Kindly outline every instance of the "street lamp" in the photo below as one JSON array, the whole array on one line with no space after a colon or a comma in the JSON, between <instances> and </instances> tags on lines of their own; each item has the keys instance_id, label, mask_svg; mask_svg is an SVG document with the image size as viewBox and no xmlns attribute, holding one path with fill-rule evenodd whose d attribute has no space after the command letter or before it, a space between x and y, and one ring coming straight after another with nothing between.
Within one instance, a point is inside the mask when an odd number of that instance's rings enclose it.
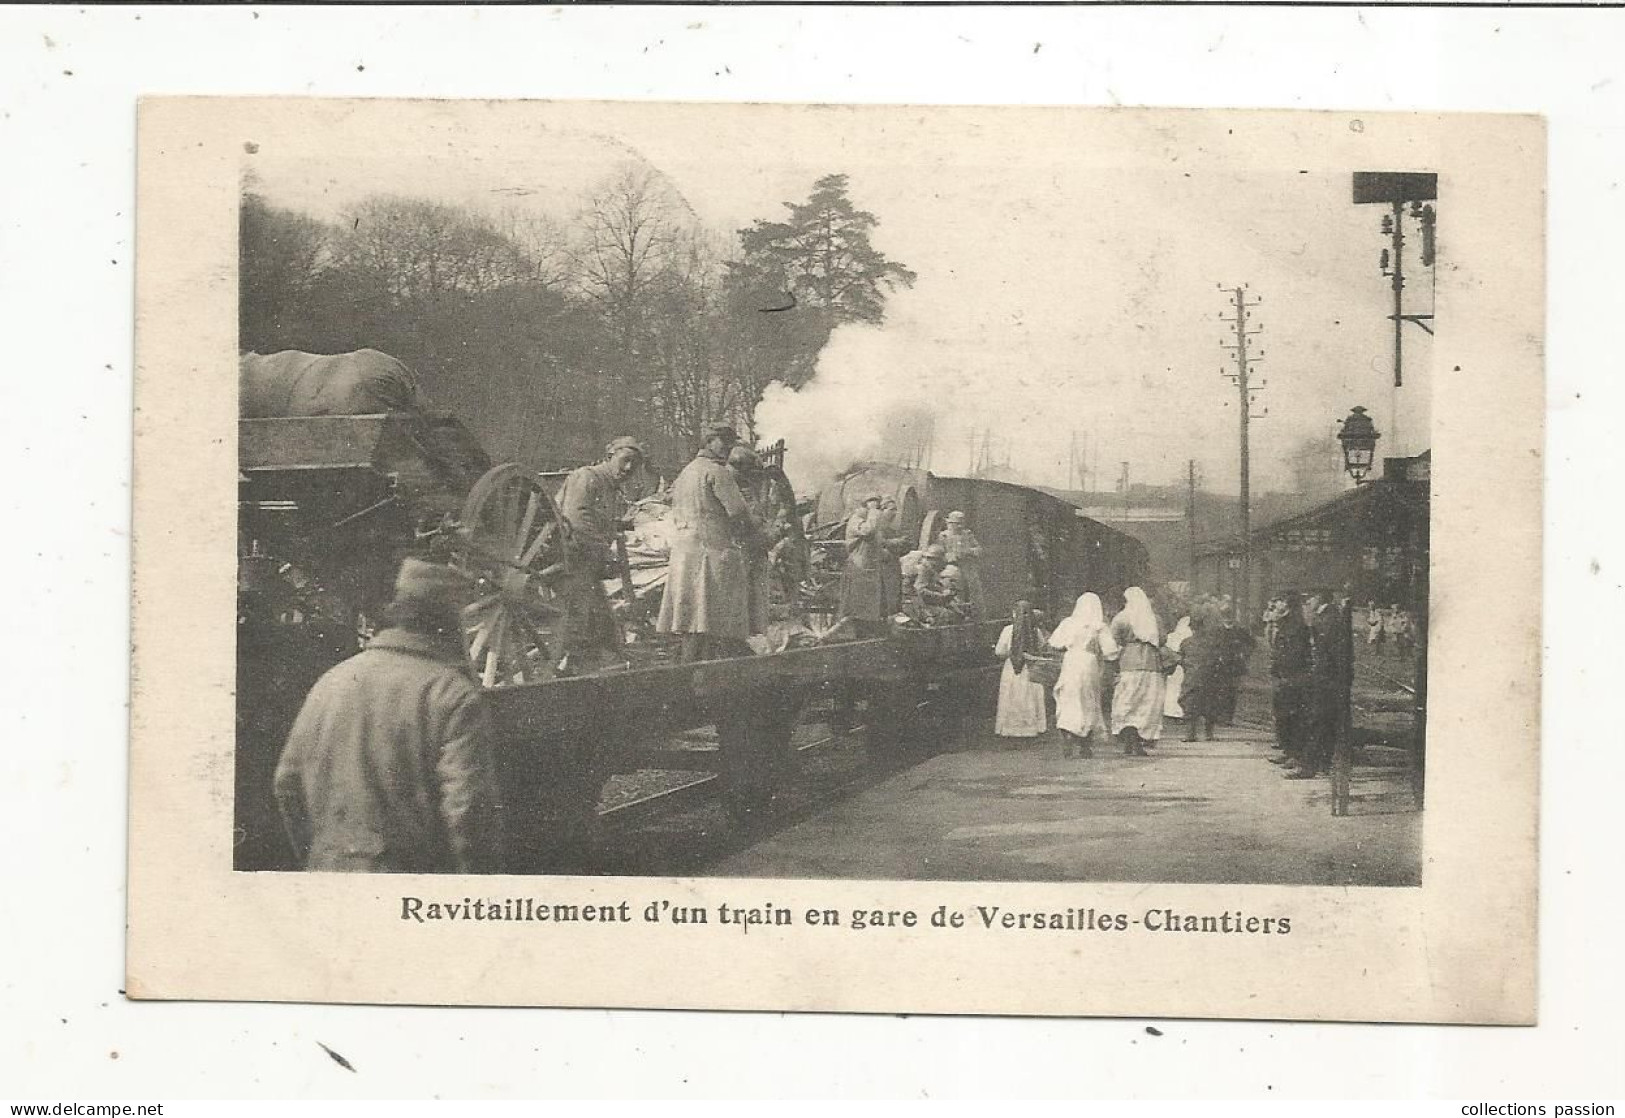
<instances>
[{"instance_id":1,"label":"street lamp","mask_svg":"<svg viewBox=\"0 0 1625 1118\"><path fill-rule=\"evenodd\" d=\"M1342 446L1345 469L1358 485L1363 483L1373 466L1376 442L1381 437L1364 407L1355 406L1347 418L1342 421L1338 439Z\"/></svg>"}]
</instances>

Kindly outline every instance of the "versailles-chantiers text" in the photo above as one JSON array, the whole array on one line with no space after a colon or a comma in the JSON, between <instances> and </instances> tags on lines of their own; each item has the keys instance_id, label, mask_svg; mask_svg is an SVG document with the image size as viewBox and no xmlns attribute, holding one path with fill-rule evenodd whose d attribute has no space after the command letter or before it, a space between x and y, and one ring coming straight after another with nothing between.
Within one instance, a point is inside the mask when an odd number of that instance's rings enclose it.
<instances>
[{"instance_id":1,"label":"versailles-chantiers text","mask_svg":"<svg viewBox=\"0 0 1625 1118\"><path fill-rule=\"evenodd\" d=\"M445 899L402 896L399 919L411 923L446 922L520 922L562 924L669 924L678 926L713 925L748 933L751 929L794 926L842 928L858 931L888 928L915 929L969 929L986 931L1116 933L1129 932L1270 935L1287 935L1293 930L1290 916L1252 914L1241 910L1194 912L1166 906L1148 908L1138 913L1112 912L1082 906L1040 910L1011 909L995 905L976 905L962 910L942 905L928 911L898 908L791 908L770 903L751 905L689 905L654 899L635 908L631 901L594 904L550 903L531 897Z\"/></svg>"}]
</instances>

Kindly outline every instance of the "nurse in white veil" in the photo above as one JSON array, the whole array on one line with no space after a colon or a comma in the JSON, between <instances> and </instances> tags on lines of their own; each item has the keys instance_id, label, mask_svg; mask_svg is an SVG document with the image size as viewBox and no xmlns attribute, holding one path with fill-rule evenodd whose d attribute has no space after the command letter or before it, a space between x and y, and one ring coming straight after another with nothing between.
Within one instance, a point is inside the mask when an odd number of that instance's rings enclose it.
<instances>
[{"instance_id":1,"label":"nurse in white veil","mask_svg":"<svg viewBox=\"0 0 1625 1118\"><path fill-rule=\"evenodd\" d=\"M1102 712L1102 659L1117 654L1117 647L1106 624L1100 599L1095 593L1084 593L1076 601L1074 611L1057 628L1050 638L1050 645L1065 652L1058 678L1053 690L1056 701L1057 726L1062 732L1062 756L1093 756L1090 741L1096 734L1109 735L1109 726Z\"/></svg>"}]
</instances>

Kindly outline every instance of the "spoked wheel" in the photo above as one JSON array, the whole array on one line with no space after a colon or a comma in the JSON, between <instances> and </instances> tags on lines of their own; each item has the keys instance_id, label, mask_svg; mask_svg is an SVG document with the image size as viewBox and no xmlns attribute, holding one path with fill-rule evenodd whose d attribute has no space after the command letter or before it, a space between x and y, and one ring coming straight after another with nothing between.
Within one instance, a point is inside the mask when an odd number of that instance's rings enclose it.
<instances>
[{"instance_id":1,"label":"spoked wheel","mask_svg":"<svg viewBox=\"0 0 1625 1118\"><path fill-rule=\"evenodd\" d=\"M563 609L557 589L565 570L569 528L537 477L514 463L493 467L472 488L462 510L459 533L461 543L459 565L475 582L475 601L463 610L463 626L471 662L486 687L550 679L559 655L552 638Z\"/></svg>"}]
</instances>

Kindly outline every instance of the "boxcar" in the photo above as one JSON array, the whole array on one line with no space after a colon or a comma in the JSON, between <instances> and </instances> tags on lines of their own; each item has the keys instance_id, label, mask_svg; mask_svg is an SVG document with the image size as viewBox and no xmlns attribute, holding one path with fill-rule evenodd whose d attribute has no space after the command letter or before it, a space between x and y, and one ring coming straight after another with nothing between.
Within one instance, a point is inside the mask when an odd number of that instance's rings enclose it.
<instances>
[{"instance_id":1,"label":"boxcar","mask_svg":"<svg viewBox=\"0 0 1625 1118\"><path fill-rule=\"evenodd\" d=\"M1148 574L1148 549L1137 539L1083 515L1075 505L1036 489L994 480L938 476L930 472L868 462L850 469L827 484L819 491L815 517L820 525L834 525L852 512L869 493L896 498L904 532L924 547L940 530L949 511L964 511L969 526L983 546L981 572L988 615L1005 613L1023 597L1056 618L1069 614L1079 593L1098 592L1109 610L1119 603L1124 588L1140 583Z\"/></svg>"}]
</instances>

